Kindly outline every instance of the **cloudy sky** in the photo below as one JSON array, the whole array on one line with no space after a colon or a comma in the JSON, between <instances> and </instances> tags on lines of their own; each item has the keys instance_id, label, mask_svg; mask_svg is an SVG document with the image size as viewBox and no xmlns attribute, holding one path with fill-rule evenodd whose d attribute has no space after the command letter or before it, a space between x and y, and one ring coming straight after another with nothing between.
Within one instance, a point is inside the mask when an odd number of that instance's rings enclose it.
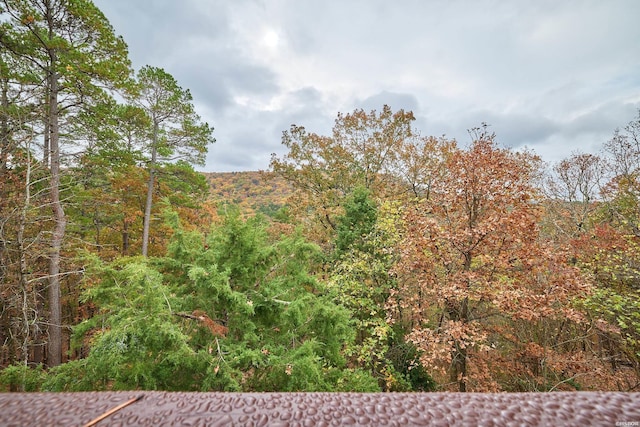
<instances>
[{"instance_id":1,"label":"cloudy sky","mask_svg":"<svg viewBox=\"0 0 640 427\"><path fill-rule=\"evenodd\" d=\"M223 172L267 169L271 153L284 154L280 135L294 123L312 132L328 135L338 112L348 113L356 109L379 110L387 103L394 110L412 110L417 118L415 126L424 135L447 135L465 145L470 140L466 130L487 122L503 146L518 148L527 146L551 163L577 151L596 153L613 132L638 116L640 97L640 0L173 0L94 0L129 46L130 54L135 69L148 64L166 69L185 88L191 89L199 115L215 128L216 143L210 148L205 171Z\"/></svg>"}]
</instances>

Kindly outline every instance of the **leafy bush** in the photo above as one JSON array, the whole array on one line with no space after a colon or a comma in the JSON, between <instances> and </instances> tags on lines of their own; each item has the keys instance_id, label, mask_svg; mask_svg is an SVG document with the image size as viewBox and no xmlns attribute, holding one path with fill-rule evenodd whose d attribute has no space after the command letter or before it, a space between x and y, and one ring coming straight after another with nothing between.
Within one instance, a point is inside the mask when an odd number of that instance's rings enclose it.
<instances>
[{"instance_id":1,"label":"leafy bush","mask_svg":"<svg viewBox=\"0 0 640 427\"><path fill-rule=\"evenodd\" d=\"M14 364L0 370L0 391L9 392L28 392L39 391L43 382L46 377L46 373L43 369L42 365L38 365L32 368L24 364Z\"/></svg>"}]
</instances>

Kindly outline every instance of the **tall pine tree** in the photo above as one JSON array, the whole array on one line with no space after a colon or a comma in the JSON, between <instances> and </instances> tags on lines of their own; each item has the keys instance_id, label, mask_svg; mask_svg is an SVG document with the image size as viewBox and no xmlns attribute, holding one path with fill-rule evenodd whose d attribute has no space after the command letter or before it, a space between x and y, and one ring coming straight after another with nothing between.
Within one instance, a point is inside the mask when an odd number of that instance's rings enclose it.
<instances>
[{"instance_id":1,"label":"tall pine tree","mask_svg":"<svg viewBox=\"0 0 640 427\"><path fill-rule=\"evenodd\" d=\"M97 100L107 96L104 87L125 86L130 75L130 70L126 44L121 38L117 37L107 19L90 0L1 0L0 5L3 20L0 29L0 46L10 52L14 58L27 64L40 83L33 87L34 95L41 99L42 141L43 163L48 167L50 201L54 226L51 233L47 279L49 319L48 365L53 366L60 364L62 359L61 308L60 297L61 255L67 223L67 219L61 194L61 180L65 151L64 128L81 110L89 108Z\"/></svg>"}]
</instances>

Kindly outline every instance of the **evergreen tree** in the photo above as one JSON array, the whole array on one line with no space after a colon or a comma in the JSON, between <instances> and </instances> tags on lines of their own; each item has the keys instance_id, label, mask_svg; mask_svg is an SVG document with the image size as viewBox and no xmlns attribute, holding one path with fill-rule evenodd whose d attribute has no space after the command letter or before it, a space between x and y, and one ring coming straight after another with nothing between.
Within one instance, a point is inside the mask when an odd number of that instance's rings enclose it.
<instances>
[{"instance_id":1,"label":"evergreen tree","mask_svg":"<svg viewBox=\"0 0 640 427\"><path fill-rule=\"evenodd\" d=\"M148 255L151 214L153 203L154 187L159 166L163 163L171 163L179 160L192 164L203 165L208 148L208 144L215 142L211 135L213 130L207 123L202 123L194 108L189 90L182 89L174 78L163 70L157 67L145 66L137 73L137 89L136 94L132 99L133 104L143 109L150 119L149 139L143 149L147 162L148 179L144 215L144 222L142 242L142 256Z\"/></svg>"},{"instance_id":2,"label":"evergreen tree","mask_svg":"<svg viewBox=\"0 0 640 427\"><path fill-rule=\"evenodd\" d=\"M389 203L383 203L381 219L370 191L358 186L346 200L344 206L344 215L338 217L335 250L330 270L330 285L336 302L351 310L351 322L356 334L354 342L347 347L346 352L352 364L368 371L377 379L382 389L388 391L429 390L435 385L419 363L419 353L412 344L404 342L404 331L399 327L394 328L387 323L386 305L390 293L396 286L391 270L396 260L392 249L397 240L397 227L392 224L397 221L398 211Z\"/></svg>"},{"instance_id":3,"label":"evergreen tree","mask_svg":"<svg viewBox=\"0 0 640 427\"><path fill-rule=\"evenodd\" d=\"M52 372L43 387L49 390L133 389L256 391L379 391L375 380L364 371L346 367L343 350L353 338L347 310L335 304L311 273L320 260L319 248L306 242L299 234L274 239L269 236L265 223L259 218L242 219L233 210L206 236L195 230L189 231L182 229L176 212L169 212L166 217L174 232L167 254L164 258L125 258L106 264L94 257L88 271L85 298L97 306L98 314L75 328L75 346L89 352L86 358L65 364Z\"/></svg>"},{"instance_id":4,"label":"evergreen tree","mask_svg":"<svg viewBox=\"0 0 640 427\"><path fill-rule=\"evenodd\" d=\"M61 252L67 224L67 217L61 195L62 162L65 154L62 137L65 123L82 109L89 108L96 99L103 99L106 95L104 87L122 86L126 83L130 72L126 46L123 40L115 35L111 26L102 13L89 0L3 0L0 4L3 21L0 25L0 46L32 70L38 84L34 85L34 92L41 100L41 118L43 125L43 163L49 168L49 190L54 227L51 234L48 279L49 330L48 363L52 367L61 363L62 353L61 308L60 296Z\"/></svg>"}]
</instances>

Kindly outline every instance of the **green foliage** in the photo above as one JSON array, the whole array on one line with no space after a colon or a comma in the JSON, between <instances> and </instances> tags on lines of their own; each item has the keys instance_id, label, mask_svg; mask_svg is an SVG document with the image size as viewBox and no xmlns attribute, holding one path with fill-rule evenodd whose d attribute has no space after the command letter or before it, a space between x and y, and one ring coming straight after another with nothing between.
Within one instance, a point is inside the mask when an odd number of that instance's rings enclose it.
<instances>
[{"instance_id":1,"label":"green foliage","mask_svg":"<svg viewBox=\"0 0 640 427\"><path fill-rule=\"evenodd\" d=\"M96 374L95 372L88 372L92 370L87 359L81 359L79 360L74 360L50 369L47 377L42 386L42 391L51 392L73 392L88 391L103 390L106 388L95 383L90 379L91 373Z\"/></svg>"},{"instance_id":2,"label":"green foliage","mask_svg":"<svg viewBox=\"0 0 640 427\"><path fill-rule=\"evenodd\" d=\"M350 368L344 369L334 369L326 370L325 374L328 383L332 384L332 388L328 391L337 392L380 392L381 389L377 380L367 371L360 369L354 369Z\"/></svg>"},{"instance_id":3,"label":"green foliage","mask_svg":"<svg viewBox=\"0 0 640 427\"><path fill-rule=\"evenodd\" d=\"M389 273L395 261L392 248L397 238L398 230L395 217L398 213L388 204L384 204L380 217L375 202L371 199L369 190L359 187L346 199L344 207L345 214L337 218L337 232L329 285L335 301L351 311L351 323L356 334L356 340L345 348L345 352L352 364L369 372L377 379L382 389L392 391L424 390L433 388L433 382L420 365L416 354L412 354L409 361L391 360L389 356L392 352L398 353L397 343L402 342L405 331L400 328L392 329L387 322L386 304L390 292L395 286L395 281Z\"/></svg>"},{"instance_id":4,"label":"green foliage","mask_svg":"<svg viewBox=\"0 0 640 427\"><path fill-rule=\"evenodd\" d=\"M203 165L208 149L208 145L216 141L212 136L213 129L198 116L192 103L193 99L188 89L181 88L175 78L161 68L149 66L144 66L137 72L137 83L132 92L131 100L133 104L145 111L150 120L149 135L150 143L145 145L145 153L151 161L151 168L155 167L155 162L170 162L178 160L182 160L190 164Z\"/></svg>"},{"instance_id":5,"label":"green foliage","mask_svg":"<svg viewBox=\"0 0 640 427\"><path fill-rule=\"evenodd\" d=\"M90 344L90 352L87 358L63 369L58 375L66 376L64 369L76 369L83 372L75 377L82 379L74 384L66 384L61 388L103 390L108 389L143 389L188 390L193 389L196 380L205 367L205 362L188 344L188 337L181 330L172 312L172 304L176 304L175 298L163 282L162 275L140 258L122 258L110 265L105 265L94 259L89 270L89 277L99 277L100 282L88 288L84 297L100 307L100 313L95 317L79 325L75 331L75 344L79 346L83 339ZM55 381L51 387L60 388Z\"/></svg>"},{"instance_id":6,"label":"green foliage","mask_svg":"<svg viewBox=\"0 0 640 427\"><path fill-rule=\"evenodd\" d=\"M209 194L209 187L205 177L200 173L196 172L191 164L182 160L175 163L169 163L165 165L158 171L158 175L162 181L164 187L168 189L167 194L167 198L171 206L182 206L194 209L198 208L202 202Z\"/></svg>"},{"instance_id":7,"label":"green foliage","mask_svg":"<svg viewBox=\"0 0 640 427\"><path fill-rule=\"evenodd\" d=\"M374 202L370 197L370 191L363 187L357 187L345 202L344 206L345 214L337 219L336 250L336 257L339 257L346 252L356 250L364 252L372 250L371 243L367 240L373 231L377 217L377 209Z\"/></svg>"},{"instance_id":8,"label":"green foliage","mask_svg":"<svg viewBox=\"0 0 640 427\"><path fill-rule=\"evenodd\" d=\"M46 378L46 373L43 369L42 364L32 368L24 364L16 364L8 366L0 371L0 391L5 392L28 392L39 391L43 382Z\"/></svg>"},{"instance_id":9,"label":"green foliage","mask_svg":"<svg viewBox=\"0 0 640 427\"><path fill-rule=\"evenodd\" d=\"M386 210L378 222L378 209L370 197L369 191L359 187L347 200L345 207L345 214L337 219L336 249L333 255L335 261L332 268L331 287L338 291L337 296L340 303L351 309L358 319L363 320L373 317L384 319L385 313L384 305L389 291L394 284L389 272L394 262L392 251L394 227L386 227L385 222L388 215Z\"/></svg>"},{"instance_id":10,"label":"green foliage","mask_svg":"<svg viewBox=\"0 0 640 427\"><path fill-rule=\"evenodd\" d=\"M227 206L222 222L205 237L195 232L187 232L177 229L167 257L162 262L168 273L174 275L183 311L204 310L212 317L225 323L228 328L227 337L216 342L217 363L229 370L244 373L243 390L330 390L332 386L325 381L324 370L344 367L342 346L353 338L349 325L349 312L331 301L309 270L320 263L320 252L316 246L308 243L297 233L274 240L267 232L267 224L261 217L241 218L237 209ZM195 336L191 344L201 348L211 347L210 336ZM189 265L185 276L179 267Z\"/></svg>"},{"instance_id":11,"label":"green foliage","mask_svg":"<svg viewBox=\"0 0 640 427\"><path fill-rule=\"evenodd\" d=\"M622 349L630 359L636 361L640 360L640 292L632 290L622 292L609 288L598 288L587 298L582 303L586 309L597 317L608 322L611 325L619 329L623 344Z\"/></svg>"},{"instance_id":12,"label":"green foliage","mask_svg":"<svg viewBox=\"0 0 640 427\"><path fill-rule=\"evenodd\" d=\"M319 248L306 242L299 234L275 238L268 234L266 221L256 216L243 221L236 210L228 208L229 212L207 235L182 229L176 212L167 211L165 219L175 232L164 258L121 258L107 265L94 257L87 258L87 284L83 299L99 308L98 314L74 328L74 348L89 348L89 355L84 359L72 361L52 371L42 389L60 391L141 389L253 391L329 391L337 389L360 391L375 390L375 380L366 372L345 368L344 346L353 340L349 311L333 302L309 269L321 261Z\"/></svg>"},{"instance_id":13,"label":"green foliage","mask_svg":"<svg viewBox=\"0 0 640 427\"><path fill-rule=\"evenodd\" d=\"M428 391L435 391L437 387L436 383L426 370L419 360L420 356L420 352L413 343L400 341L392 344L387 352L386 357L391 363L397 372L401 374L403 378L408 384L410 390L423 392Z\"/></svg>"}]
</instances>

